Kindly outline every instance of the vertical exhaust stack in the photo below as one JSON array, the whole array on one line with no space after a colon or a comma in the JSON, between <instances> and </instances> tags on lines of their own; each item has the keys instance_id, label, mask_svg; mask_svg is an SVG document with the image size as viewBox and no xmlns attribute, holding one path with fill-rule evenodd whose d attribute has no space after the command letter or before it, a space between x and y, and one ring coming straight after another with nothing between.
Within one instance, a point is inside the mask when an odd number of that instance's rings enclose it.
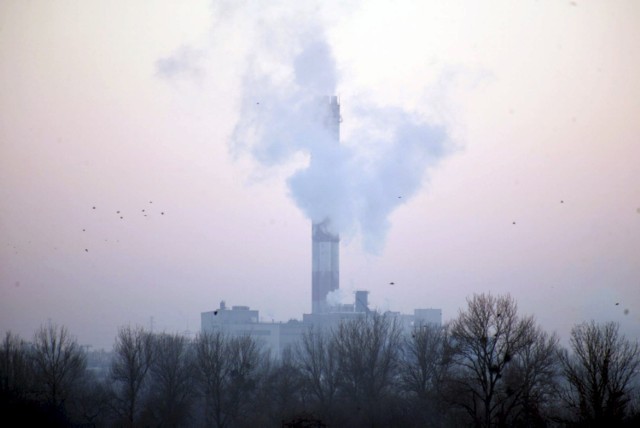
<instances>
[{"instance_id":1,"label":"vertical exhaust stack","mask_svg":"<svg viewBox=\"0 0 640 428\"><path fill-rule=\"evenodd\" d=\"M328 293L339 289L339 235L331 230L331 218L325 218L322 222L312 222L312 313L324 313L329 311L327 300ZM324 119L324 125L331 135L332 142L339 145L340 125L340 106L336 96L331 96L327 101L326 97L322 102L328 102L326 115Z\"/></svg>"}]
</instances>

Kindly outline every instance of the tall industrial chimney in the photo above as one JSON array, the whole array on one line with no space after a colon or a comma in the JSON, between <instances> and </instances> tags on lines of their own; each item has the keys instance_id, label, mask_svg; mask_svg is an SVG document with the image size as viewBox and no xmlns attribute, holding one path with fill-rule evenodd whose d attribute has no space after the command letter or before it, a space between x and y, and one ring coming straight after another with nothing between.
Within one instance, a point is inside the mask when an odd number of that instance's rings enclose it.
<instances>
[{"instance_id":1,"label":"tall industrial chimney","mask_svg":"<svg viewBox=\"0 0 640 428\"><path fill-rule=\"evenodd\" d=\"M326 218L322 221L312 223L312 313L322 313L328 311L327 296L329 292L339 289L339 236L336 232L332 231L330 218ZM330 133L332 138L332 143L339 144L340 116L340 107L336 96L331 96L328 100L323 98L323 103L327 103L324 124L326 128Z\"/></svg>"}]
</instances>

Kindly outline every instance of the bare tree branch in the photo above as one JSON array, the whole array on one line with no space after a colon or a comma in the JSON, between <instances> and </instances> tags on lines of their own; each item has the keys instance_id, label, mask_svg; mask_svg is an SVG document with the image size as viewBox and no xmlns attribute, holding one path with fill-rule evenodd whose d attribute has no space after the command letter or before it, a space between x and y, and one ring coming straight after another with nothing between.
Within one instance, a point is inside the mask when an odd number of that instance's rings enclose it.
<instances>
[{"instance_id":1,"label":"bare tree branch","mask_svg":"<svg viewBox=\"0 0 640 428\"><path fill-rule=\"evenodd\" d=\"M139 327L135 328L128 326L119 329L114 348L114 359L111 366L110 376L116 386L119 405L117 411L122 415L129 426L134 426L137 417L141 407L140 403L143 390L148 380L148 373L154 360L154 350L152 334Z\"/></svg>"},{"instance_id":2,"label":"bare tree branch","mask_svg":"<svg viewBox=\"0 0 640 428\"><path fill-rule=\"evenodd\" d=\"M632 381L640 365L640 352L637 343L632 343L618 333L618 323L597 324L593 321L575 326L571 334L571 354L565 350L559 354L563 371L568 383L568 388L564 391L563 398L566 404L573 409L575 417L578 421L602 426L620 423L625 417L630 397Z\"/></svg>"},{"instance_id":3,"label":"bare tree branch","mask_svg":"<svg viewBox=\"0 0 640 428\"><path fill-rule=\"evenodd\" d=\"M57 407L62 406L73 385L83 374L86 367L86 359L85 354L74 338L71 337L66 327L50 323L41 327L34 335L32 355L36 385L40 385L43 389L47 402Z\"/></svg>"}]
</instances>

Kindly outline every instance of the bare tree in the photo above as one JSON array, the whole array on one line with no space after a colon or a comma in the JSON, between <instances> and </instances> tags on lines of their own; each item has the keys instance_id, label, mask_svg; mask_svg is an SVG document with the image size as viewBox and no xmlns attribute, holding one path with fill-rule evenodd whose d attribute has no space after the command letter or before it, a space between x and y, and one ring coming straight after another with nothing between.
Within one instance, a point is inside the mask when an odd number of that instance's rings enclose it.
<instances>
[{"instance_id":1,"label":"bare tree","mask_svg":"<svg viewBox=\"0 0 640 428\"><path fill-rule=\"evenodd\" d=\"M573 327L571 334L571 354L565 350L559 354L564 375L568 383L568 388L563 396L566 403L573 411L576 418L580 423L591 426L614 426L621 423L624 418L631 395L631 386L640 364L640 352L637 343L632 343L619 333L618 323L597 324L592 321Z\"/></svg>"},{"instance_id":2,"label":"bare tree","mask_svg":"<svg viewBox=\"0 0 640 428\"><path fill-rule=\"evenodd\" d=\"M627 426L640 426L640 380L637 375L635 379L630 386L631 394L630 394L628 406L626 411L628 416L625 419L625 423L627 423Z\"/></svg>"},{"instance_id":3,"label":"bare tree","mask_svg":"<svg viewBox=\"0 0 640 428\"><path fill-rule=\"evenodd\" d=\"M73 401L69 403L68 413L72 421L79 426L106 426L109 419L111 407L111 391L107 382L103 379L98 379L96 375L88 369L87 372L82 378L77 385L75 397Z\"/></svg>"},{"instance_id":4,"label":"bare tree","mask_svg":"<svg viewBox=\"0 0 640 428\"><path fill-rule=\"evenodd\" d=\"M540 389L545 376L536 376L537 371L554 362L543 359L544 354L556 346L557 340L554 336L550 339L537 328L532 317L518 317L516 303L509 295L497 297L480 293L469 299L466 311L461 311L451 325L451 335L454 346L453 358L457 370L452 389L452 400L464 408L476 426L486 427L512 424L524 397L531 397L534 391Z\"/></svg>"},{"instance_id":5,"label":"bare tree","mask_svg":"<svg viewBox=\"0 0 640 428\"><path fill-rule=\"evenodd\" d=\"M285 348L280 358L271 360L269 364L263 364L264 376L260 384L258 402L254 418L251 422L256 426L279 426L283 420L288 420L304 411L303 400L303 379L298 365L295 360L292 348Z\"/></svg>"},{"instance_id":6,"label":"bare tree","mask_svg":"<svg viewBox=\"0 0 640 428\"><path fill-rule=\"evenodd\" d=\"M226 371L227 373L226 360L228 357L226 354L226 337L222 332L218 331L213 333L205 332L198 336L196 340L196 352L198 376L205 399L205 421L208 426L214 423L218 427L224 427L227 419L222 411L224 407L223 402Z\"/></svg>"},{"instance_id":7,"label":"bare tree","mask_svg":"<svg viewBox=\"0 0 640 428\"><path fill-rule=\"evenodd\" d=\"M46 402L57 408L63 408L65 400L69 395L75 382L79 380L84 373L86 366L86 357L84 352L73 337L69 333L66 327L50 323L38 329L34 336L32 355L35 381L37 386L42 388Z\"/></svg>"},{"instance_id":8,"label":"bare tree","mask_svg":"<svg viewBox=\"0 0 640 428\"><path fill-rule=\"evenodd\" d=\"M313 400L311 404L323 419L327 420L334 411L334 401L336 397L339 382L337 349L334 342L327 331L312 328L303 335L295 350L296 360L306 389L309 393Z\"/></svg>"},{"instance_id":9,"label":"bare tree","mask_svg":"<svg viewBox=\"0 0 640 428\"><path fill-rule=\"evenodd\" d=\"M17 335L7 331L0 347L0 397L7 401L16 399L20 400L24 399L26 394L32 383L32 372L28 356L28 351L26 343Z\"/></svg>"},{"instance_id":10,"label":"bare tree","mask_svg":"<svg viewBox=\"0 0 640 428\"><path fill-rule=\"evenodd\" d=\"M152 334L139 327L135 328L128 326L119 329L114 348L114 358L111 366L110 375L116 389L116 410L124 419L129 426L134 426L140 410L141 395L148 380L148 373L153 362L154 351Z\"/></svg>"},{"instance_id":11,"label":"bare tree","mask_svg":"<svg viewBox=\"0 0 640 428\"><path fill-rule=\"evenodd\" d=\"M201 334L196 341L197 364L200 383L205 397L207 414L206 419L208 424L214 424L219 427L223 427L235 424L240 420L247 417L262 374L262 363L268 359L256 341L249 336L229 337L220 332Z\"/></svg>"},{"instance_id":12,"label":"bare tree","mask_svg":"<svg viewBox=\"0 0 640 428\"><path fill-rule=\"evenodd\" d=\"M247 417L252 408L254 396L264 373L264 363L268 364L269 358L268 353L262 351L261 346L257 343L255 339L249 336L242 336L240 337L234 337L229 340L227 350L229 361L228 381L227 390L229 401L228 407L230 416L236 421L242 418Z\"/></svg>"},{"instance_id":13,"label":"bare tree","mask_svg":"<svg viewBox=\"0 0 640 428\"><path fill-rule=\"evenodd\" d=\"M552 407L556 405L557 389L560 372L558 356L558 337L554 334L549 335L538 326L529 331L529 339L521 351L514 354L510 363L506 368L504 373L500 399L501 405L499 412L501 423L510 426L546 426L550 418L556 415Z\"/></svg>"},{"instance_id":14,"label":"bare tree","mask_svg":"<svg viewBox=\"0 0 640 428\"><path fill-rule=\"evenodd\" d=\"M341 387L344 393L344 398L350 401L355 411L353 416L357 419L354 423L371 425L382 424L391 415L384 406L391 401L392 395L397 389L397 378L401 340L401 331L400 326L396 319L385 315L373 313L359 319L341 323L333 335L338 363Z\"/></svg>"},{"instance_id":15,"label":"bare tree","mask_svg":"<svg viewBox=\"0 0 640 428\"><path fill-rule=\"evenodd\" d=\"M442 399L444 385L449 375L451 363L451 347L448 326L443 327L431 324L420 324L415 326L410 336L405 337L400 370L403 391L407 392L413 405L413 413L420 425L437 426L442 425L442 417L445 412L444 403Z\"/></svg>"},{"instance_id":16,"label":"bare tree","mask_svg":"<svg viewBox=\"0 0 640 428\"><path fill-rule=\"evenodd\" d=\"M185 336L164 334L154 335L154 358L151 367L151 388L150 401L155 418L163 424L171 426L185 426L189 419L190 411L194 396L193 390L194 380L194 360L192 350Z\"/></svg>"}]
</instances>

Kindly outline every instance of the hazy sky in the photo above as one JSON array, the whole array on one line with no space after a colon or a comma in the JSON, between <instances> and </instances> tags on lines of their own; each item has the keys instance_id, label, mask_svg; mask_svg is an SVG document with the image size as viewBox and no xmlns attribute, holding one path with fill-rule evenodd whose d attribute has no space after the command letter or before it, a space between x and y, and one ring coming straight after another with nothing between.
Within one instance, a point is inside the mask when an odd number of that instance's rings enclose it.
<instances>
[{"instance_id":1,"label":"hazy sky","mask_svg":"<svg viewBox=\"0 0 640 428\"><path fill-rule=\"evenodd\" d=\"M119 325L137 324L169 331L198 331L201 312L217 308L220 301L259 309L263 320L287 321L311 310L311 216L322 215L310 201L308 188L334 198L327 202L341 219L341 288L347 302L355 289L369 289L372 307L410 312L417 307L442 308L444 320L452 319L473 292L512 293L522 313L533 313L544 327L566 339L572 324L590 319L619 321L626 333L640 336L640 3L635 1L352 1L348 2L250 1L1 1L0 5L0 331L11 330L29 339L37 327L48 320L67 325L82 343L110 347ZM342 146L327 158L315 154L320 146L302 127L310 99L330 91L340 96L342 108ZM312 169L311 154L335 170Z\"/></svg>"}]
</instances>

